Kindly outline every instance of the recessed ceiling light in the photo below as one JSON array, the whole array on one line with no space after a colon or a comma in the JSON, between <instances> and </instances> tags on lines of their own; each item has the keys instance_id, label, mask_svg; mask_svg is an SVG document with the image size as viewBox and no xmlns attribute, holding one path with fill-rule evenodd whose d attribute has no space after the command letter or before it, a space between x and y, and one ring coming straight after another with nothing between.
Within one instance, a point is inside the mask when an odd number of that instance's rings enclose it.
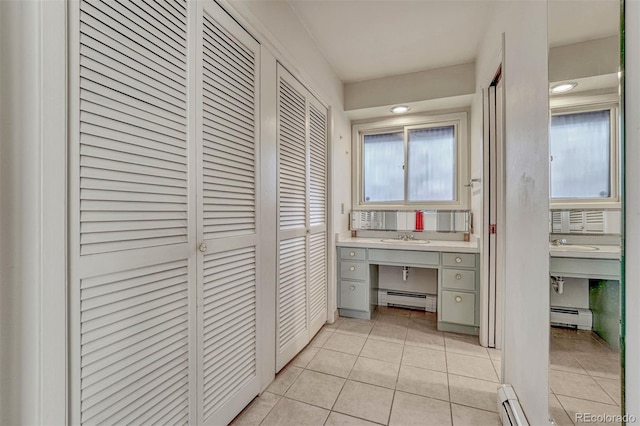
<instances>
[{"instance_id":1,"label":"recessed ceiling light","mask_svg":"<svg viewBox=\"0 0 640 426\"><path fill-rule=\"evenodd\" d=\"M565 83L560 83L555 85L551 87L550 91L555 94L560 93L564 93L569 91L576 87L579 84L575 82L569 82Z\"/></svg>"},{"instance_id":2,"label":"recessed ceiling light","mask_svg":"<svg viewBox=\"0 0 640 426\"><path fill-rule=\"evenodd\" d=\"M405 105L398 105L393 107L389 110L393 113L398 114L402 114L408 112L410 109L411 108Z\"/></svg>"}]
</instances>

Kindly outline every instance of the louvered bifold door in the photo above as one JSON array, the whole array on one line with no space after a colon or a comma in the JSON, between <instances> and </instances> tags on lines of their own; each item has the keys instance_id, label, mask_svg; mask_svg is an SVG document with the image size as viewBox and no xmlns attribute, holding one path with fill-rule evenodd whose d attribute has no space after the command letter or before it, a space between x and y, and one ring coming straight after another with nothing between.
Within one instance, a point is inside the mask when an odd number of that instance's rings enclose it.
<instances>
[{"instance_id":1,"label":"louvered bifold door","mask_svg":"<svg viewBox=\"0 0 640 426\"><path fill-rule=\"evenodd\" d=\"M308 208L308 135L306 89L279 64L278 69L278 105L277 109L278 157L278 230L277 317L276 370L280 370L309 342L308 269L307 257L309 244L308 225L309 221Z\"/></svg>"},{"instance_id":2,"label":"louvered bifold door","mask_svg":"<svg viewBox=\"0 0 640 426\"><path fill-rule=\"evenodd\" d=\"M70 122L69 190L70 210L70 377L71 403L70 424L185 424L195 419L190 401L193 391L190 314L193 300L188 289L196 266L190 261L194 193L190 192L189 176L193 159L190 154L188 131L188 12L185 0L139 1L88 1L70 2Z\"/></svg>"},{"instance_id":3,"label":"louvered bifold door","mask_svg":"<svg viewBox=\"0 0 640 426\"><path fill-rule=\"evenodd\" d=\"M327 109L310 94L308 100L309 148L309 248L308 256L309 274L308 293L310 336L314 335L326 322L327 318L327 171L328 167L327 158Z\"/></svg>"},{"instance_id":4,"label":"louvered bifold door","mask_svg":"<svg viewBox=\"0 0 640 426\"><path fill-rule=\"evenodd\" d=\"M200 40L199 53L201 91L201 148L199 154L199 207L198 232L201 243L198 254L199 298L199 399L201 404L198 424L227 425L259 392L257 353L258 322L257 318L259 262L257 213L259 208L258 132L258 86L259 44L213 1L200 2L199 27Z\"/></svg>"}]
</instances>

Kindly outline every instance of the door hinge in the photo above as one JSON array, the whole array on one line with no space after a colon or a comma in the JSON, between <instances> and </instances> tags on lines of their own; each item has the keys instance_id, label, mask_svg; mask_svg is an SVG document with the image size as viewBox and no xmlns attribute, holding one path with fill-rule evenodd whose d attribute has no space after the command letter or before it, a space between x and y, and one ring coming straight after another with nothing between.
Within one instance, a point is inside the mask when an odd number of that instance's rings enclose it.
<instances>
[{"instance_id":1,"label":"door hinge","mask_svg":"<svg viewBox=\"0 0 640 426\"><path fill-rule=\"evenodd\" d=\"M496 224L490 224L489 227L489 234L496 234L497 226Z\"/></svg>"}]
</instances>

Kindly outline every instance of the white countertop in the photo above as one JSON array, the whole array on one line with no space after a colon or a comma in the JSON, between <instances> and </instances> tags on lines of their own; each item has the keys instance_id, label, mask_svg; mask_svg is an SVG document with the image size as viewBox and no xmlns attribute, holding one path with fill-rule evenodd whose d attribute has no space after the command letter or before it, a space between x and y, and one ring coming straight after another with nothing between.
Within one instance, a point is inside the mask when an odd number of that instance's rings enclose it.
<instances>
[{"instance_id":1,"label":"white countertop","mask_svg":"<svg viewBox=\"0 0 640 426\"><path fill-rule=\"evenodd\" d=\"M348 237L337 240L336 246L341 247L371 248L405 250L433 252L451 252L474 253L478 253L479 249L477 241L466 242L464 241L428 240L429 243L419 244L421 243L406 242L401 240L393 241L382 241L384 238L376 238L370 237L366 238L358 237Z\"/></svg>"},{"instance_id":2,"label":"white countertop","mask_svg":"<svg viewBox=\"0 0 640 426\"><path fill-rule=\"evenodd\" d=\"M611 259L620 260L621 253L621 249L619 246L607 245L597 245L585 244L584 246L596 247L596 250L572 250L572 245L568 245L559 247L549 244L549 252L551 257L577 258L596 259ZM579 247L582 245L578 245L575 247Z\"/></svg>"}]
</instances>

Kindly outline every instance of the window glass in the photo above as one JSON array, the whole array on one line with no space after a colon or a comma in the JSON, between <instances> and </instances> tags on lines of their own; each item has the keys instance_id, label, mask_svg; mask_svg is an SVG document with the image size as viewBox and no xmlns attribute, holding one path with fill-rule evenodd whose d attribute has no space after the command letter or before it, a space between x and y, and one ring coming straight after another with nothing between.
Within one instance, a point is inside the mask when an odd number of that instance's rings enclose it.
<instances>
[{"instance_id":1,"label":"window glass","mask_svg":"<svg viewBox=\"0 0 640 426\"><path fill-rule=\"evenodd\" d=\"M365 202L381 202L404 201L404 137L403 132L369 135L364 135L363 158L364 192L363 197Z\"/></svg>"},{"instance_id":2,"label":"window glass","mask_svg":"<svg viewBox=\"0 0 640 426\"><path fill-rule=\"evenodd\" d=\"M408 200L412 202L427 201L450 201L455 200L455 150L455 137L454 126L447 126L412 130L408 131Z\"/></svg>"},{"instance_id":3,"label":"window glass","mask_svg":"<svg viewBox=\"0 0 640 426\"><path fill-rule=\"evenodd\" d=\"M610 110L606 110L556 115L552 116L550 134L550 188L551 198L560 199L589 198L607 198L611 196Z\"/></svg>"}]
</instances>

